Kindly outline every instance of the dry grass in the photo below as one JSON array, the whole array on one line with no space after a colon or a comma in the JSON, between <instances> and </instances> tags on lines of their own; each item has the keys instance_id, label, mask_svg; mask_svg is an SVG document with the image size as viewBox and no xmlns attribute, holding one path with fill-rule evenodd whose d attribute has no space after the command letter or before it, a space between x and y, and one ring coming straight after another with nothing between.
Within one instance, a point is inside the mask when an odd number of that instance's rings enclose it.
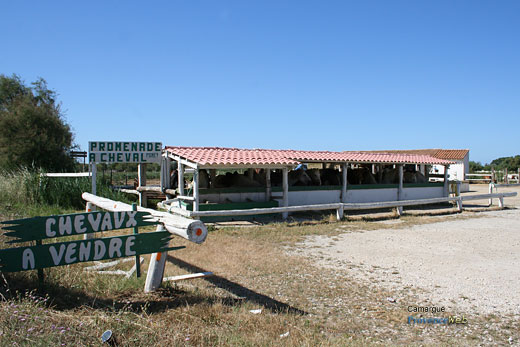
<instances>
[{"instance_id":1,"label":"dry grass","mask_svg":"<svg viewBox=\"0 0 520 347\"><path fill-rule=\"evenodd\" d=\"M367 231L384 228L400 228L420 223L432 223L448 217L408 215L395 222L387 217L350 216L349 221L331 223L328 216L319 221L299 221L244 228L228 227L212 231L204 244L196 245L178 238L174 238L175 245L187 245L185 249L169 253L165 276L211 270L216 276L166 285L154 294L143 294L144 277L127 279L116 276L105 276L83 272L81 264L47 270L45 287L38 289L35 272L7 274L0 292L4 298L0 304L0 345L83 346L97 345L104 330L112 329L120 346L183 345L307 346L326 345L392 345L412 343L424 345L476 344L485 342L481 337L504 341L511 335L518 339L519 323L507 317L472 316L470 325L459 327L414 327L406 324L407 304L417 303L416 290L411 288L399 293L383 290L373 283L361 283L352 279L347 268L342 271L321 268L310 260L287 252L287 248L309 235L335 235L345 231ZM118 267L130 269L131 262ZM263 309L260 314L250 313L255 309ZM471 214L456 217L471 218ZM397 298L396 303L387 298Z\"/></svg>"}]
</instances>

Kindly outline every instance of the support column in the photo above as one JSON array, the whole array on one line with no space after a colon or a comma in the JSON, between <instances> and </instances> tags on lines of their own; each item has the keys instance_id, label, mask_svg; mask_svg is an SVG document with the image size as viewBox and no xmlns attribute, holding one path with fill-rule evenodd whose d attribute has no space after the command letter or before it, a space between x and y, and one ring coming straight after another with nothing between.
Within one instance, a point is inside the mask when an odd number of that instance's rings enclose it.
<instances>
[{"instance_id":1,"label":"support column","mask_svg":"<svg viewBox=\"0 0 520 347\"><path fill-rule=\"evenodd\" d=\"M215 186L216 174L216 169L210 169L209 172L210 180L209 184L210 183L209 187L212 188L216 187Z\"/></svg>"},{"instance_id":2,"label":"support column","mask_svg":"<svg viewBox=\"0 0 520 347\"><path fill-rule=\"evenodd\" d=\"M164 274L165 264L167 256L167 251L162 253L155 253L151 254L150 259L145 285L144 292L150 292L154 291L160 287L162 283ZM156 230L159 231L166 231L165 227L161 224L158 224Z\"/></svg>"},{"instance_id":3,"label":"support column","mask_svg":"<svg viewBox=\"0 0 520 347\"><path fill-rule=\"evenodd\" d=\"M342 165L342 182L341 201L342 203L346 203L347 201L347 190L348 182L347 178L348 170L348 165L349 164L345 163L343 164Z\"/></svg>"},{"instance_id":4,"label":"support column","mask_svg":"<svg viewBox=\"0 0 520 347\"><path fill-rule=\"evenodd\" d=\"M460 195L459 198L457 201L457 208L458 212L462 212L463 210L463 203L462 198Z\"/></svg>"},{"instance_id":5,"label":"support column","mask_svg":"<svg viewBox=\"0 0 520 347\"><path fill-rule=\"evenodd\" d=\"M249 179L252 180L253 180L254 176L254 169L251 168L247 170L248 176Z\"/></svg>"},{"instance_id":6,"label":"support column","mask_svg":"<svg viewBox=\"0 0 520 347\"><path fill-rule=\"evenodd\" d=\"M493 193L494 183L492 182L489 183L489 187L488 191L490 195L491 194ZM493 202L493 200L491 197L488 201L489 206L492 206Z\"/></svg>"},{"instance_id":7,"label":"support column","mask_svg":"<svg viewBox=\"0 0 520 347\"><path fill-rule=\"evenodd\" d=\"M404 188L403 190L404 184L403 186L404 179L403 168L403 164L399 164L398 167L399 178L398 195L398 201L403 200L404 198ZM397 209L397 213L400 217L403 213L403 208L402 206L398 206Z\"/></svg>"},{"instance_id":8,"label":"support column","mask_svg":"<svg viewBox=\"0 0 520 347\"><path fill-rule=\"evenodd\" d=\"M167 189L169 182L169 172L168 168L167 159L166 157L161 157L160 168L160 188L163 193L165 189Z\"/></svg>"},{"instance_id":9,"label":"support column","mask_svg":"<svg viewBox=\"0 0 520 347\"><path fill-rule=\"evenodd\" d=\"M179 195L184 196L184 166L179 160L178 165L178 183Z\"/></svg>"},{"instance_id":10,"label":"support column","mask_svg":"<svg viewBox=\"0 0 520 347\"><path fill-rule=\"evenodd\" d=\"M265 172L266 178L266 201L270 201L271 197L271 169L267 168Z\"/></svg>"},{"instance_id":11,"label":"support column","mask_svg":"<svg viewBox=\"0 0 520 347\"><path fill-rule=\"evenodd\" d=\"M282 177L283 197L283 207L288 207L289 203L288 196L288 168L283 168L282 173ZM287 219L288 215L288 213L283 211L282 216L283 219Z\"/></svg>"},{"instance_id":12,"label":"support column","mask_svg":"<svg viewBox=\"0 0 520 347\"><path fill-rule=\"evenodd\" d=\"M95 210L93 209L94 205L90 202L87 202L86 205L86 212L92 212ZM83 239L86 240L91 239L95 238L95 237L94 233L85 233Z\"/></svg>"},{"instance_id":13,"label":"support column","mask_svg":"<svg viewBox=\"0 0 520 347\"><path fill-rule=\"evenodd\" d=\"M145 186L146 186L146 170L147 164L143 163L139 164L138 165L138 187ZM147 201L146 192L139 192L139 204L142 208L147 206Z\"/></svg>"},{"instance_id":14,"label":"support column","mask_svg":"<svg viewBox=\"0 0 520 347\"><path fill-rule=\"evenodd\" d=\"M165 164L166 168L165 169L166 174L167 174L165 178L165 185L166 189L170 189L171 187L170 181L171 169L171 158L167 157L166 156Z\"/></svg>"},{"instance_id":15,"label":"support column","mask_svg":"<svg viewBox=\"0 0 520 347\"><path fill-rule=\"evenodd\" d=\"M193 211L199 211L199 170L197 169L195 169L193 175L193 199L194 197L193 204Z\"/></svg>"},{"instance_id":16,"label":"support column","mask_svg":"<svg viewBox=\"0 0 520 347\"><path fill-rule=\"evenodd\" d=\"M93 195L97 195L97 166L96 162L94 162L90 165L92 165L91 172L91 180L92 190L91 190Z\"/></svg>"},{"instance_id":17,"label":"support column","mask_svg":"<svg viewBox=\"0 0 520 347\"><path fill-rule=\"evenodd\" d=\"M443 185L444 192L444 196L447 197L449 196L449 188L448 171L448 165L444 165L444 187Z\"/></svg>"}]
</instances>

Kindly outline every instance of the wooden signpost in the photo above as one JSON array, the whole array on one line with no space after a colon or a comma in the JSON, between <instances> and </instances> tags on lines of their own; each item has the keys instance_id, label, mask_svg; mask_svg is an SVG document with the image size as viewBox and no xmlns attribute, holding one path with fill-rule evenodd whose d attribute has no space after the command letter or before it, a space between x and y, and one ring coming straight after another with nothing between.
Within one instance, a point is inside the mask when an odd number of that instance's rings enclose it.
<instances>
[{"instance_id":1,"label":"wooden signpost","mask_svg":"<svg viewBox=\"0 0 520 347\"><path fill-rule=\"evenodd\" d=\"M16 238L7 243L17 243L35 241L36 245L13 248L0 250L0 272L13 272L67 265L82 262L119 258L179 249L184 247L169 247L169 242L173 235L166 231L161 231L142 233L136 233L138 227L158 224L148 212L126 211L120 212L93 212L29 218L2 222L1 224L7 224L2 228L9 231L4 235ZM121 229L134 228L134 234L93 239L78 240L48 244L42 244L43 240L69 236Z\"/></svg>"},{"instance_id":2,"label":"wooden signpost","mask_svg":"<svg viewBox=\"0 0 520 347\"><path fill-rule=\"evenodd\" d=\"M89 163L91 164L92 176L92 194L96 195L97 185L96 187L97 170L96 165L99 163L138 163L138 177L139 187L146 185L146 165L149 163L155 163L163 165L162 146L162 142L134 142L100 141L91 141L89 144ZM146 192L139 192L139 198L140 206L147 207ZM161 183L163 180L162 175L164 175L161 169Z\"/></svg>"}]
</instances>

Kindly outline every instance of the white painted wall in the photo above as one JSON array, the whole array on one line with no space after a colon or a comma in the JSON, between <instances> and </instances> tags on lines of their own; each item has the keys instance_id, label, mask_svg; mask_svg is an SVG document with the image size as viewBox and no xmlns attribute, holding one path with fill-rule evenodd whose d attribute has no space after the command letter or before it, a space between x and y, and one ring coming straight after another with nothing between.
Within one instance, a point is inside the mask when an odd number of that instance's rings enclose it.
<instances>
[{"instance_id":1,"label":"white painted wall","mask_svg":"<svg viewBox=\"0 0 520 347\"><path fill-rule=\"evenodd\" d=\"M341 190L314 190L310 191L289 191L289 206L334 203L340 202ZM355 189L347 191L347 202L357 203L387 201L396 201L398 188L382 188L380 189ZM233 193L207 194L201 195L201 201L208 200L212 202L224 203L228 202L265 201L265 193L261 192L259 193ZM439 197L443 197L443 187L428 187L406 188L403 189L404 194L403 199L407 200ZM272 192L273 199L280 200L283 198L281 192Z\"/></svg>"},{"instance_id":2,"label":"white painted wall","mask_svg":"<svg viewBox=\"0 0 520 347\"><path fill-rule=\"evenodd\" d=\"M463 160L450 160L455 162L455 164L451 164L448 169L448 176L449 180L456 180L461 181L465 180L465 176L469 173L469 151ZM433 165L429 173L438 174L444 174L444 165Z\"/></svg>"}]
</instances>

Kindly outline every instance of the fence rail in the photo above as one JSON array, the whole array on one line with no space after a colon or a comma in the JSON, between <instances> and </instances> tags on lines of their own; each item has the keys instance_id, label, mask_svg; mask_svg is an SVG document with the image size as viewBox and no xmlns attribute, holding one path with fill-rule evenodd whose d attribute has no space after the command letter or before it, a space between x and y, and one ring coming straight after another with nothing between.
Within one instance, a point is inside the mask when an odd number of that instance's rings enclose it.
<instances>
[{"instance_id":1,"label":"fence rail","mask_svg":"<svg viewBox=\"0 0 520 347\"><path fill-rule=\"evenodd\" d=\"M168 200L158 203L159 207L180 215L197 218L202 217L231 216L238 216L282 213L308 211L333 210L337 210L337 218L342 220L344 211L349 210L363 210L423 205L447 202L456 202L459 211L462 211L464 201L490 199L490 205L493 198L498 198L500 207L504 207L503 198L516 196L517 192L506 192L504 193L497 193L473 195L425 199L393 201L368 203L336 203L282 207L264 208L255 208L244 210L228 210L206 211L192 211L184 210L171 206L172 200Z\"/></svg>"},{"instance_id":2,"label":"fence rail","mask_svg":"<svg viewBox=\"0 0 520 347\"><path fill-rule=\"evenodd\" d=\"M43 173L39 176L46 177L91 177L93 173L89 172L79 172L77 173Z\"/></svg>"}]
</instances>

